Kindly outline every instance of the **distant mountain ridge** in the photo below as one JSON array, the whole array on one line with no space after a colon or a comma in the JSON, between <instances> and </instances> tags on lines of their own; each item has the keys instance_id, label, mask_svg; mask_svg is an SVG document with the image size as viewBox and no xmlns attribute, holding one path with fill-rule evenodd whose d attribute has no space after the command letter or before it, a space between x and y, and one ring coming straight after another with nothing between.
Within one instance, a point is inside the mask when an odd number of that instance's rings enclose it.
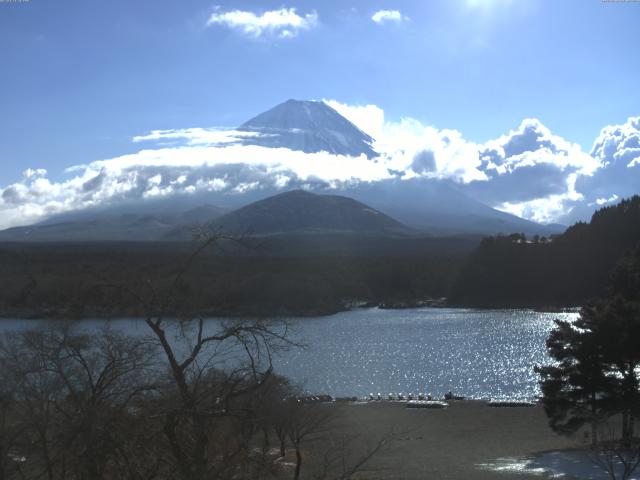
<instances>
[{"instance_id":1,"label":"distant mountain ridge","mask_svg":"<svg viewBox=\"0 0 640 480\"><path fill-rule=\"evenodd\" d=\"M61 222L48 221L31 226L13 228L0 232L0 241L36 241L40 242L87 241L186 241L192 240L194 224L202 224L213 231L246 235L309 234L347 234L385 236L398 236L415 235L417 232L381 212L353 199L335 195L322 195L300 190L294 190L260 200L225 214L219 208L208 205L200 206L183 212L161 215L126 213L115 215L103 214L92 217L83 216L74 220L63 217Z\"/></svg>"},{"instance_id":2,"label":"distant mountain ridge","mask_svg":"<svg viewBox=\"0 0 640 480\"><path fill-rule=\"evenodd\" d=\"M433 235L488 234L522 232L528 234L550 235L563 232L562 226L544 226L492 208L467 196L456 189L450 182L427 178L407 180L394 179L377 182L362 182L352 187L338 188L333 193L355 199L373 207L407 225ZM238 129L261 133L265 136L246 139L243 143L272 147L282 147L311 153L321 151L352 156L364 154L370 159L378 155L371 147L374 140L324 102L288 100L244 123Z\"/></svg>"},{"instance_id":3,"label":"distant mountain ridge","mask_svg":"<svg viewBox=\"0 0 640 480\"><path fill-rule=\"evenodd\" d=\"M323 233L350 233L388 235L404 235L415 234L415 231L381 212L351 198L335 195L321 195L302 190L295 190L276 195L250 204L222 216L213 221L212 225L215 230L253 235L264 235L302 233L312 234Z\"/></svg>"},{"instance_id":4,"label":"distant mountain ridge","mask_svg":"<svg viewBox=\"0 0 640 480\"><path fill-rule=\"evenodd\" d=\"M357 156L363 154L370 158L377 156L371 145L374 140L327 104L320 101L304 101L291 99L257 116L242 124L237 130L261 133L262 136L247 138L242 143L274 148L282 147L309 153L314 153L325 151L334 154Z\"/></svg>"},{"instance_id":5,"label":"distant mountain ridge","mask_svg":"<svg viewBox=\"0 0 640 480\"><path fill-rule=\"evenodd\" d=\"M64 215L31 226L11 228L0 232L0 241L54 242L135 241L156 241L161 239L169 233L179 227L187 229L194 224L209 222L223 214L224 210L212 205L201 205L184 211L152 214L148 213L124 213L112 214L108 212L83 212L74 216Z\"/></svg>"},{"instance_id":6,"label":"distant mountain ridge","mask_svg":"<svg viewBox=\"0 0 640 480\"><path fill-rule=\"evenodd\" d=\"M545 226L492 208L461 193L449 182L432 179L421 179L401 180L392 180L360 185L342 191L339 193L352 197L377 209L413 228L437 236L446 236L464 234L490 234L522 232L528 235L550 235L564 232L564 227L559 225Z\"/></svg>"}]
</instances>

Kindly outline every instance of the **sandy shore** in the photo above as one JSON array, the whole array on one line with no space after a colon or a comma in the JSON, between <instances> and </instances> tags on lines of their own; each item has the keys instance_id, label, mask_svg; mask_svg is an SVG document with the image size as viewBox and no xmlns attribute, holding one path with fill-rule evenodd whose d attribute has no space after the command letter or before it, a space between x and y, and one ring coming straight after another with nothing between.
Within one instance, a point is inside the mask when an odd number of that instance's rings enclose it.
<instances>
[{"instance_id":1,"label":"sandy shore","mask_svg":"<svg viewBox=\"0 0 640 480\"><path fill-rule=\"evenodd\" d=\"M339 409L346 431L359 432L359 442L374 441L394 430L399 438L374 457L359 478L376 479L500 479L504 480L541 478L530 473L500 472L481 466L485 464L493 464L500 458L529 456L544 451L583 446L586 440L580 435L570 438L557 435L549 429L544 411L541 407L517 408L493 408L480 401L455 401L447 409L407 409L403 403L377 402L328 407Z\"/></svg>"}]
</instances>

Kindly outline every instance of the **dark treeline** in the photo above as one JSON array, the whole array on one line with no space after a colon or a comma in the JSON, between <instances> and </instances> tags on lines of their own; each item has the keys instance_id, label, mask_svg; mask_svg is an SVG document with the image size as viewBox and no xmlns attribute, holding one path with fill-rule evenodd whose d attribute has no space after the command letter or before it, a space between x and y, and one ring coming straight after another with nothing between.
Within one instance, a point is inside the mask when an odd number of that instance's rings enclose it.
<instances>
[{"instance_id":1,"label":"dark treeline","mask_svg":"<svg viewBox=\"0 0 640 480\"><path fill-rule=\"evenodd\" d=\"M355 305L405 302L446 296L456 273L465 256L473 248L474 240L464 240L445 249L440 244L432 251L403 251L397 248L385 255L357 255L352 248L350 255L266 255L264 249L247 248L248 254L223 254L219 249L203 252L185 277L180 294L183 302L180 306L214 315L309 315L333 313ZM0 247L0 310L4 316L26 316L69 317L141 315L139 307L128 294L114 287L125 285L131 286L146 278L153 278L159 285L168 282L194 244L97 244L6 244Z\"/></svg>"},{"instance_id":2,"label":"dark treeline","mask_svg":"<svg viewBox=\"0 0 640 480\"><path fill-rule=\"evenodd\" d=\"M535 237L528 239L521 234L485 238L464 264L454 285L452 293L452 301L459 305L485 307L520 307L524 306L541 307L582 305L587 299L603 294L609 275L617 260L640 241L640 196L635 196L616 205L599 209L593 216L590 223L579 223L569 228L566 232L551 239Z\"/></svg>"},{"instance_id":3,"label":"dark treeline","mask_svg":"<svg viewBox=\"0 0 640 480\"><path fill-rule=\"evenodd\" d=\"M377 304L412 306L430 298L448 297L451 306L502 307L561 307L581 305L588 299L602 294L610 271L621 256L640 241L640 197L636 196L614 206L603 208L594 214L590 223L578 223L554 238L536 237L527 238L522 234L484 238L481 242L476 238L410 238L398 239L377 237L305 235L247 239L241 244L221 242L218 249L204 252L190 270L181 286L182 310L186 307L212 315L267 316L282 315L318 315L331 313L358 305ZM72 317L142 315L133 298L113 286L132 285L141 279L152 278L160 285L169 281L176 269L193 248L194 243L116 243L0 244L0 314L4 316Z\"/></svg>"}]
</instances>

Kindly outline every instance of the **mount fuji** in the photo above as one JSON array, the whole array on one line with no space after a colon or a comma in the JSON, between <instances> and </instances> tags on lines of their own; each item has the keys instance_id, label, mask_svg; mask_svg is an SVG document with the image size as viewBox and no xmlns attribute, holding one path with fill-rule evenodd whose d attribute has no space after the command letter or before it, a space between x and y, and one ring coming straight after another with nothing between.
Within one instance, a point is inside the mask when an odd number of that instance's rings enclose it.
<instances>
[{"instance_id":1,"label":"mount fuji","mask_svg":"<svg viewBox=\"0 0 640 480\"><path fill-rule=\"evenodd\" d=\"M352 123L324 102L314 101L301 101L291 99L282 103L242 124L237 130L242 131L260 133L260 136L247 139L242 143L270 147L282 147L309 153L314 153L324 151L335 154L354 156L363 154L370 158L377 156L371 145L375 140L359 129Z\"/></svg>"},{"instance_id":2,"label":"mount fuji","mask_svg":"<svg viewBox=\"0 0 640 480\"><path fill-rule=\"evenodd\" d=\"M256 188L243 193L208 192L118 205L91 211L69 212L28 227L16 227L0 232L0 241L57 241L68 239L79 241L124 241L128 240L149 241L166 240L168 233L187 226L190 220L201 222L212 221L224 212L231 212L225 219L247 218L232 212L252 203L293 190L303 188L311 193L347 197L363 204L363 208L378 212L391 222L397 222L410 230L427 236L480 235L508 234L518 232L530 235L549 235L562 232L562 226L546 226L494 209L472 198L458 190L454 182L429 178L414 178L409 180L395 178L376 182L349 182L343 185L330 186L319 184L293 185L280 189L273 186ZM324 152L347 156L364 156L374 163L379 154L374 150L375 140L323 101L288 100L240 125L237 131L257 133L239 139L244 145L256 145L268 148L282 148L309 153ZM322 231L327 219L318 215L321 209L310 209L304 227L310 231ZM261 204L261 215L273 219L282 216L268 212L269 206L278 206L278 201ZM167 215L168 211L176 211L176 215ZM278 231L277 224L269 227ZM358 230L358 224L354 224L353 230ZM252 225L243 225L250 231Z\"/></svg>"},{"instance_id":3,"label":"mount fuji","mask_svg":"<svg viewBox=\"0 0 640 480\"><path fill-rule=\"evenodd\" d=\"M348 196L373 207L403 223L434 235L477 234L489 234L521 232L528 234L548 235L562 232L562 226L545 226L492 208L459 191L452 181L424 178L416 178L410 180L394 179L375 182L361 182L352 186L335 188L328 192ZM374 139L362 131L326 103L319 101L288 100L257 116L240 126L238 130L256 132L265 135L247 139L243 143L271 147L280 147L312 153L320 151L353 156L364 154L370 159L378 156L373 147Z\"/></svg>"}]
</instances>

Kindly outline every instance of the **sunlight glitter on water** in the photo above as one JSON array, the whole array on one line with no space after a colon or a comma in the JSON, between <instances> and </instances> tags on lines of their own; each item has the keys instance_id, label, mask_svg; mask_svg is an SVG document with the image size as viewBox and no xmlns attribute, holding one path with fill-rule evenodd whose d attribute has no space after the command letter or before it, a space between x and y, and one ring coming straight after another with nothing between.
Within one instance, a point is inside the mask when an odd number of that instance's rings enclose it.
<instances>
[{"instance_id":1,"label":"sunlight glitter on water","mask_svg":"<svg viewBox=\"0 0 640 480\"><path fill-rule=\"evenodd\" d=\"M277 371L302 383L308 391L343 396L364 396L371 392L429 392L439 396L449 391L472 398L509 398L534 399L538 393L537 378L533 370L533 365L548 362L545 342L555 318L576 319L577 313L541 313L528 310L481 310L424 308L407 310L388 310L370 309L345 312L328 317L299 320L299 334L310 346L309 350L289 352L277 362Z\"/></svg>"},{"instance_id":2,"label":"sunlight glitter on water","mask_svg":"<svg viewBox=\"0 0 640 480\"><path fill-rule=\"evenodd\" d=\"M287 376L305 388L309 393L364 397L373 392L431 393L438 398L448 391L471 398L518 399L534 399L539 392L533 365L550 362L544 344L556 318L568 320L577 318L578 313L542 313L529 310L489 310L425 308L419 309L391 310L374 308L348 311L325 317L293 319L297 339L307 344L307 349L293 349L274 359L276 372ZM122 319L109 322L111 327L133 335L147 335L149 330L141 319ZM0 332L38 327L39 321L5 319L0 326ZM84 320L80 327L87 330L100 330L106 323L102 320ZM209 327L215 329L220 320L210 319Z\"/></svg>"}]
</instances>

